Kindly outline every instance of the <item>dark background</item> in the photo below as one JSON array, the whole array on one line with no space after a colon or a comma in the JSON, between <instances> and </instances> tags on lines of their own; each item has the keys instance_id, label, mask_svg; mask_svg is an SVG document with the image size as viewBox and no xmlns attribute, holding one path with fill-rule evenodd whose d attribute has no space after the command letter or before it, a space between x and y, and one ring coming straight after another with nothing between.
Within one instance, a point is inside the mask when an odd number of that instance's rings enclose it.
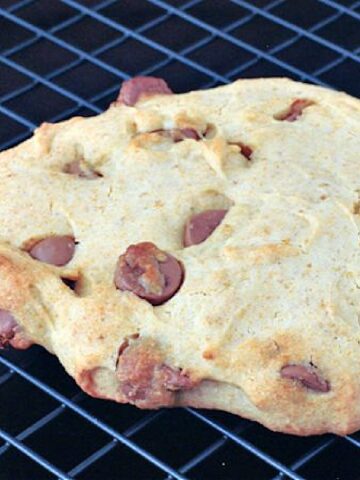
<instances>
[{"instance_id":1,"label":"dark background","mask_svg":"<svg viewBox=\"0 0 360 480\"><path fill-rule=\"evenodd\" d=\"M78 0L0 0L0 150L12 146L28 137L32 129L43 121L58 121L74 115L92 115L105 109L116 96L122 80L141 73L164 77L176 93L230 82L238 77L283 76L347 91L360 97L360 1L342 0L257 0L250 2L238 0L174 0L166 2L159 0ZM0 355L0 480L40 480L62 478L117 480L157 480L171 478L200 480L259 480L287 478L317 480L356 480L360 478L360 433L342 439L332 436L301 438L273 433L256 424L225 413L184 410L150 412L93 399L80 392L73 380L66 375L56 359L37 346L25 352L6 351Z\"/></svg>"}]
</instances>

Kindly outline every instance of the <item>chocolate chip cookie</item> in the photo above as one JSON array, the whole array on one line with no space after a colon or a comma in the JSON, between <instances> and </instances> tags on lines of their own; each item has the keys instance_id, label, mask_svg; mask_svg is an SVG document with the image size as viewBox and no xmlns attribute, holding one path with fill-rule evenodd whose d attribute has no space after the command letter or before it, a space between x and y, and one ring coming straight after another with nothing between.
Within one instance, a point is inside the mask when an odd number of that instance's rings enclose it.
<instances>
[{"instance_id":1,"label":"chocolate chip cookie","mask_svg":"<svg viewBox=\"0 0 360 480\"><path fill-rule=\"evenodd\" d=\"M42 124L31 139L0 155L0 280L0 345L26 348L35 342L56 355L83 390L93 396L147 408L190 406L225 410L258 421L273 430L303 435L331 432L344 435L360 428L360 267L359 255L360 196L360 101L344 94L280 78L237 81L229 86L175 95L163 79L140 77L124 82L117 100L102 114L92 118L76 118L57 124Z\"/></svg>"}]
</instances>

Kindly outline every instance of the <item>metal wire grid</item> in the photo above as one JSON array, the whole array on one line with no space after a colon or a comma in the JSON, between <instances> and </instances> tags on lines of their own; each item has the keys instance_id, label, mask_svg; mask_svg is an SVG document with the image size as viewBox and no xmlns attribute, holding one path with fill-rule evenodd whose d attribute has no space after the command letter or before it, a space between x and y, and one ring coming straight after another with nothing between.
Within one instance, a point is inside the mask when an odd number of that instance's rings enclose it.
<instances>
[{"instance_id":1,"label":"metal wire grid","mask_svg":"<svg viewBox=\"0 0 360 480\"><path fill-rule=\"evenodd\" d=\"M159 58L144 68L139 68L135 73L145 75L164 71L175 63L200 78L196 87L207 87L228 82L241 75L245 75L260 64L288 76L321 85L331 86L335 84L333 73L345 65L352 65L340 77L340 85L355 95L360 95L359 81L360 67L360 37L353 36L353 44L341 45L328 35L328 40L323 32L345 19L351 26L360 21L360 2L321 0L312 0L326 10L318 21L308 27L297 24L279 13L289 5L289 0L253 1L232 0L229 5L238 8L239 15L234 17L225 25L211 22L201 14L203 6L210 3L203 0L177 1L147 0L147 5L152 6L156 13L147 21L140 20L139 25L132 28L105 13L124 2L109 0L98 2L91 0L62 0L55 3L68 7L71 13L67 18L45 29L24 18L22 12L36 4L36 0L24 0L17 2L2 0L0 4L0 13L3 19L28 34L13 45L0 51L0 67L6 68L21 75L22 83L0 91L0 113L10 124L0 142L0 149L7 148L28 137L36 124L28 110L20 110L19 105L26 94L33 94L39 86L67 101L66 106L53 116L50 109L47 121L57 121L78 113L91 114L100 112L119 89L119 80L130 77L130 73L107 59L107 53L131 40L158 54ZM34 476L19 474L19 478L62 478L126 478L161 479L212 478L277 479L332 478L325 468L324 459L329 463L329 456L343 455L352 461L350 467L342 470L342 479L357 480L360 476L359 450L360 436L353 435L341 440L330 436L308 440L281 440L283 436L261 431L262 438L269 437L269 443L262 447L258 436L251 434L261 429L247 421L186 408L186 416L194 421L198 429L205 428L206 443L179 465L169 456L169 461L163 461L143 439L146 431L155 432L154 444L162 433L157 426L167 416L164 412L143 413L126 428L115 428L101 419L97 403L94 412L84 407L84 395L77 391L67 395L50 386L51 380L40 381L41 375L31 373L32 363L27 365L6 354L0 357L3 372L0 376L0 396L14 379L22 379L25 386L33 385L44 403L46 398L52 399L52 407L29 425L12 435L9 429L0 429L0 436L5 442L0 448L0 478L2 479L1 460L12 451L18 451L40 468ZM31 447L31 440L38 434L43 435L48 425L70 412L83 420L82 428L88 424L103 435L99 444L81 457L77 451L75 464L68 469L61 468ZM110 85L87 98L64 85L59 79L85 63L111 76ZM45 41L69 54L71 58L62 65L47 72L37 72L16 58L40 41ZM61 37L64 32L78 27L86 19L90 19L116 32L116 37L89 51ZM171 47L162 39L155 39L149 34L166 23L172 17L202 33L184 47ZM239 64L232 62L230 71L206 63L197 55L216 41L223 41L247 55ZM329 53L329 61L311 70L296 65L287 59L287 53L300 41L308 41ZM255 20L259 19L287 32L286 38L265 46L251 42L237 33ZM131 452L135 454L128 461L134 470L121 476L107 477L95 467L120 447L124 448L118 456L122 458ZM236 472L227 473L225 462L216 463L219 452L237 467ZM296 443L293 456L282 461L280 451L289 447L291 441ZM180 414L173 411L171 419ZM135 3L142 7L145 1ZM227 453L236 447L235 453ZM359 33L360 23L356 24Z\"/></svg>"}]
</instances>

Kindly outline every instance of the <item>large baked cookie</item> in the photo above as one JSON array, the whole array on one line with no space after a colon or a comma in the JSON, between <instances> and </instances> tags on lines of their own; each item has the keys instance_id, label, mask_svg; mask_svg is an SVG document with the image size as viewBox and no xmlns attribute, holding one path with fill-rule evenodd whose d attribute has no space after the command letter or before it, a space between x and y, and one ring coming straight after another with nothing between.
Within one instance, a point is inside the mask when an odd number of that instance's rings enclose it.
<instances>
[{"instance_id":1,"label":"large baked cookie","mask_svg":"<svg viewBox=\"0 0 360 480\"><path fill-rule=\"evenodd\" d=\"M105 113L93 118L75 118L57 125L43 124L31 139L0 155L0 342L22 349L35 342L57 355L68 372L89 395L130 403L142 408L182 405L226 410L257 421L272 429L302 435L329 432L344 434L360 429L360 264L359 260L360 192L360 101L344 94L283 79L242 80L216 89L174 95L163 80L138 77L123 84L119 98Z\"/></svg>"}]
</instances>

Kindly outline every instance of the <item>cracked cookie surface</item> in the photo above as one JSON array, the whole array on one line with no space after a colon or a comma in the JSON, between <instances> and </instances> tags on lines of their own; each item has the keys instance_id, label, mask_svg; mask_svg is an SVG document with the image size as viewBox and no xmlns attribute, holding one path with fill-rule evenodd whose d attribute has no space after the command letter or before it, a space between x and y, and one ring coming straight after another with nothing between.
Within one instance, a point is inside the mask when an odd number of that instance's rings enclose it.
<instances>
[{"instance_id":1,"label":"cracked cookie surface","mask_svg":"<svg viewBox=\"0 0 360 480\"><path fill-rule=\"evenodd\" d=\"M138 79L126 83L118 100L102 114L92 118L76 118L57 124L43 124L29 141L0 154L0 344L24 348L35 342L57 355L67 371L88 394L146 408L187 405L226 410L257 421L274 430L302 435L330 432L345 434L360 429L360 320L359 199L360 101L344 94L283 79L240 80L227 86L175 96L163 81Z\"/></svg>"}]
</instances>

